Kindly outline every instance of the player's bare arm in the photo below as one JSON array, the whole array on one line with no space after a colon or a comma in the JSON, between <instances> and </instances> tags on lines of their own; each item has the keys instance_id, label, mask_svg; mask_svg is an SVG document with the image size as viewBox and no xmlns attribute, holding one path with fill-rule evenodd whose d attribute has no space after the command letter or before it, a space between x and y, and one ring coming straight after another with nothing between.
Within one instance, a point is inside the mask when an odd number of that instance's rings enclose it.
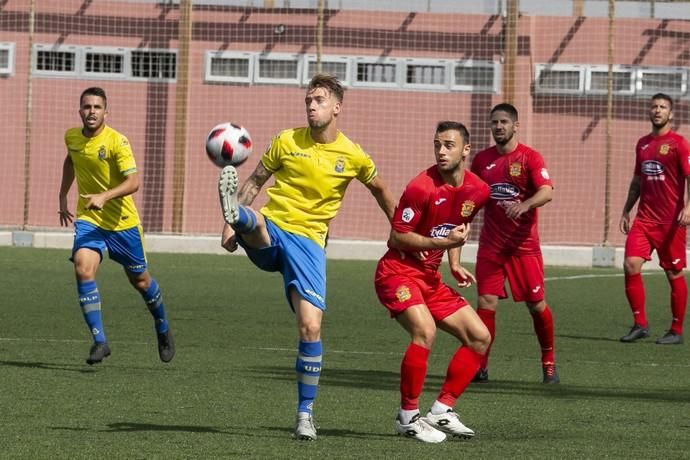
<instances>
[{"instance_id":1,"label":"player's bare arm","mask_svg":"<svg viewBox=\"0 0 690 460\"><path fill-rule=\"evenodd\" d=\"M93 209L100 210L104 207L106 202L113 199L123 197L135 193L139 188L140 183L138 173L134 172L125 176L123 182L113 188L97 194L81 194L80 197L87 199L85 206L86 209Z\"/></svg>"},{"instance_id":2,"label":"player's bare arm","mask_svg":"<svg viewBox=\"0 0 690 460\"><path fill-rule=\"evenodd\" d=\"M456 248L452 248L447 251L450 271L453 276L458 282L458 287L463 288L469 287L476 283L476 279L472 273L461 265L461 246Z\"/></svg>"},{"instance_id":3,"label":"player's bare arm","mask_svg":"<svg viewBox=\"0 0 690 460\"><path fill-rule=\"evenodd\" d=\"M59 194L59 210L58 212L61 226L68 226L73 221L74 215L70 212L68 208L67 195L75 178L73 164L68 154L63 163L63 168L60 191Z\"/></svg>"},{"instance_id":4,"label":"player's bare arm","mask_svg":"<svg viewBox=\"0 0 690 460\"><path fill-rule=\"evenodd\" d=\"M389 221L392 219L394 214L396 205L395 200L386 183L378 175L366 185L376 200L380 208L384 211Z\"/></svg>"},{"instance_id":5,"label":"player's bare arm","mask_svg":"<svg viewBox=\"0 0 690 460\"><path fill-rule=\"evenodd\" d=\"M686 187L686 194L687 200L684 207L679 214L678 219L678 223L683 226L690 225L690 176L685 177Z\"/></svg>"},{"instance_id":6,"label":"player's bare arm","mask_svg":"<svg viewBox=\"0 0 690 460\"><path fill-rule=\"evenodd\" d=\"M553 188L549 185L542 185L533 196L523 202L511 204L510 206L506 207L506 215L512 219L517 219L525 213L532 209L540 207L551 201L553 196Z\"/></svg>"},{"instance_id":7,"label":"player's bare arm","mask_svg":"<svg viewBox=\"0 0 690 460\"><path fill-rule=\"evenodd\" d=\"M449 231L448 236L441 238L432 238L413 232L402 233L392 229L389 238L389 242L390 246L397 249L417 251L428 249L448 249L464 245L469 235L470 228L469 224L460 224Z\"/></svg>"},{"instance_id":8,"label":"player's bare arm","mask_svg":"<svg viewBox=\"0 0 690 460\"><path fill-rule=\"evenodd\" d=\"M640 176L633 176L630 184L627 198L623 210L619 225L619 227L622 233L627 234L630 229L630 213L633 207L639 198L640 194L641 178Z\"/></svg>"},{"instance_id":9,"label":"player's bare arm","mask_svg":"<svg viewBox=\"0 0 690 460\"><path fill-rule=\"evenodd\" d=\"M259 161L255 169L251 175L243 184L238 193L238 199L241 205L247 206L251 205L263 186L270 177L272 173L266 169L261 161Z\"/></svg>"}]
</instances>

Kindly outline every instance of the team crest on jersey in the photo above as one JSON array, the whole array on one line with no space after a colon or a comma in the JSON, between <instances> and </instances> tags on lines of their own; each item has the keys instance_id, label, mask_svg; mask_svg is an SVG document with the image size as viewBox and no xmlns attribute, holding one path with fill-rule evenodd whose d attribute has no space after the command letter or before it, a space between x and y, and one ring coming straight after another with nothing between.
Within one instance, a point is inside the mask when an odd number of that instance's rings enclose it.
<instances>
[{"instance_id":1,"label":"team crest on jersey","mask_svg":"<svg viewBox=\"0 0 690 460\"><path fill-rule=\"evenodd\" d=\"M397 288L396 293L395 295L399 302L404 302L410 299L411 297L410 289L406 286L402 285Z\"/></svg>"},{"instance_id":2,"label":"team crest on jersey","mask_svg":"<svg viewBox=\"0 0 690 460\"><path fill-rule=\"evenodd\" d=\"M98 157L100 160L104 160L106 156L106 151L105 146L101 145L99 148L98 153Z\"/></svg>"},{"instance_id":3,"label":"team crest on jersey","mask_svg":"<svg viewBox=\"0 0 690 460\"><path fill-rule=\"evenodd\" d=\"M471 216L475 208L476 204L476 203L470 200L466 200L468 201L463 202L461 208L461 216L463 217L467 217Z\"/></svg>"},{"instance_id":4,"label":"team crest on jersey","mask_svg":"<svg viewBox=\"0 0 690 460\"><path fill-rule=\"evenodd\" d=\"M521 163L517 162L515 162L510 165L509 172L510 176L516 177L521 175L522 171L522 167Z\"/></svg>"},{"instance_id":5,"label":"team crest on jersey","mask_svg":"<svg viewBox=\"0 0 690 460\"><path fill-rule=\"evenodd\" d=\"M659 149L659 153L660 155L664 155L668 154L670 147L668 144L663 144Z\"/></svg>"},{"instance_id":6,"label":"team crest on jersey","mask_svg":"<svg viewBox=\"0 0 690 460\"><path fill-rule=\"evenodd\" d=\"M335 168L334 168L337 173L341 173L344 171L345 167L345 161L344 157L338 157L336 160L335 164Z\"/></svg>"}]
</instances>

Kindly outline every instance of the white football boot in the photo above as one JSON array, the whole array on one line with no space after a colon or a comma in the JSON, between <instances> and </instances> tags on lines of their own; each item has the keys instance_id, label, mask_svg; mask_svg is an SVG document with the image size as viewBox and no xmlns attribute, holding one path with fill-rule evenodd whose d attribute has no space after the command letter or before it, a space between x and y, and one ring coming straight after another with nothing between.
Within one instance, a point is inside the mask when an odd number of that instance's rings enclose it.
<instances>
[{"instance_id":1,"label":"white football boot","mask_svg":"<svg viewBox=\"0 0 690 460\"><path fill-rule=\"evenodd\" d=\"M418 440L419 441L429 443L438 443L442 442L446 439L446 435L429 424L418 414L412 418L409 424L402 424L399 417L395 419L395 426L396 432L400 435Z\"/></svg>"},{"instance_id":2,"label":"white football boot","mask_svg":"<svg viewBox=\"0 0 690 460\"><path fill-rule=\"evenodd\" d=\"M239 220L239 204L237 196L238 186L238 177L236 169L232 166L225 166L222 170L219 179L218 187L220 202L225 222L230 225L234 225Z\"/></svg>"},{"instance_id":3,"label":"white football boot","mask_svg":"<svg viewBox=\"0 0 690 460\"><path fill-rule=\"evenodd\" d=\"M426 422L434 428L455 437L467 439L474 437L475 433L474 431L464 425L459 419L458 414L451 409L446 412L446 413L435 415L430 412L425 417Z\"/></svg>"}]
</instances>

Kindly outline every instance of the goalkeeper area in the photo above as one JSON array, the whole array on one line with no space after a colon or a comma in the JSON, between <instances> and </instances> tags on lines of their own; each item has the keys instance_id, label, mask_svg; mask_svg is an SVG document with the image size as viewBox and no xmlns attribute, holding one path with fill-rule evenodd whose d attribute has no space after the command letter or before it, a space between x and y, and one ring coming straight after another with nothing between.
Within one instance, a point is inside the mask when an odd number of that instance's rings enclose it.
<instances>
[{"instance_id":1,"label":"goalkeeper area","mask_svg":"<svg viewBox=\"0 0 690 460\"><path fill-rule=\"evenodd\" d=\"M255 145L253 156L238 170L241 181L250 174L273 135L284 129L305 125L304 90L309 78L319 71L336 74L347 87L339 128L373 156L381 176L397 197L411 178L434 162L432 137L437 121L448 119L464 122L471 133L473 154L491 145L489 110L497 103L510 102L520 111L520 140L543 154L555 185L554 199L540 214L540 237L555 259L546 254L547 263L582 265L620 265L619 251L624 239L617 226L633 171L635 142L649 131L648 106L650 96L662 91L676 101L673 129L689 136L690 1L542 0L412 0L398 3L385 0L97 0L7 0L0 2L0 90L4 96L0 124L3 142L3 166L0 170L4 199L0 201L0 244L64 247L42 233L62 232L57 215L60 170L65 153L64 130L80 124L77 113L79 93L89 86L102 86L108 94L108 124L130 138L143 184L134 196L146 233L168 238L166 243L186 251L214 252L192 240L218 234L222 224L216 192L218 169L205 157L204 140L211 127L223 122L233 121L248 128ZM330 232L331 241L346 241L361 258L377 258L380 248L368 253L369 242L384 242L388 235L388 223L364 186L352 185ZM481 215L470 238L476 242ZM73 186L69 206L75 207L76 190ZM261 207L266 197L262 192L254 204Z\"/></svg>"},{"instance_id":2,"label":"goalkeeper area","mask_svg":"<svg viewBox=\"0 0 690 460\"><path fill-rule=\"evenodd\" d=\"M116 264L104 263L98 276L112 356L97 367L84 364L91 342L81 318L67 250L0 247L2 307L0 311L0 368L3 385L2 457L16 459L69 458L226 458L237 459L302 458L630 458L686 458L689 447L688 416L690 370L686 347L655 346L653 339L662 334L670 320L667 283L662 273L645 274L652 338L631 345L617 341L628 329L630 320L620 272L615 269L547 268L546 288L556 324L556 349L561 385L542 385L538 346L526 308L506 300L499 307L496 342L493 347L488 384L471 384L456 408L463 422L477 432L476 438L431 446L395 436L394 422L399 402L399 363L409 338L378 302L373 287L374 261L330 261L329 270L328 310L324 322L324 365L315 415L320 428L317 442L305 444L291 439L296 399L294 368L296 342L293 315L285 301L279 276L257 271L246 258L209 255L151 254L151 265L163 291L177 345L177 356L168 366L159 361L150 316ZM424 411L434 400L457 342L441 332L430 358L427 382L419 403ZM476 305L474 287L463 292Z\"/></svg>"}]
</instances>

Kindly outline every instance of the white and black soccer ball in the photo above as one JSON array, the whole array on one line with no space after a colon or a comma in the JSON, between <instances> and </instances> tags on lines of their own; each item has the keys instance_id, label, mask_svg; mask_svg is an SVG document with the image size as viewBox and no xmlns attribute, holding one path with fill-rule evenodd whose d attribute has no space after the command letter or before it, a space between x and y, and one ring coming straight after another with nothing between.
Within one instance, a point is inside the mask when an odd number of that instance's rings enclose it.
<instances>
[{"instance_id":1,"label":"white and black soccer ball","mask_svg":"<svg viewBox=\"0 0 690 460\"><path fill-rule=\"evenodd\" d=\"M221 168L229 165L238 166L245 162L252 152L252 142L250 134L243 126L230 122L226 122L218 125L211 129L206 139L206 152L209 159L217 166Z\"/></svg>"}]
</instances>

